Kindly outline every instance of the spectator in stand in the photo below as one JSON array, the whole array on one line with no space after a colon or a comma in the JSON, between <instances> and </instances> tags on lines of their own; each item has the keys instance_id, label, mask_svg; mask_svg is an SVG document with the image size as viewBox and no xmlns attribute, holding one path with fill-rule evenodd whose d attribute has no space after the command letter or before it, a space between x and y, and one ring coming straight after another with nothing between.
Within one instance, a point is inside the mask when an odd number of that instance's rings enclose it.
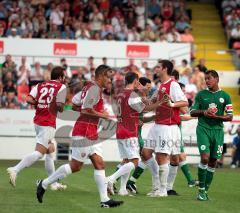
<instances>
[{"instance_id":1,"label":"spectator in stand","mask_svg":"<svg viewBox=\"0 0 240 213\"><path fill-rule=\"evenodd\" d=\"M61 37L61 33L57 25L56 24L52 24L51 26L50 24L50 29L48 33L48 38L54 39L57 38L55 39L60 39Z\"/></svg>"},{"instance_id":2,"label":"spectator in stand","mask_svg":"<svg viewBox=\"0 0 240 213\"><path fill-rule=\"evenodd\" d=\"M175 27L180 33L184 33L184 31L186 28L190 28L190 25L184 16L183 16L179 18L176 23Z\"/></svg>"},{"instance_id":3,"label":"spectator in stand","mask_svg":"<svg viewBox=\"0 0 240 213\"><path fill-rule=\"evenodd\" d=\"M236 28L233 28L230 35L229 46L229 48L232 48L234 43L235 42L239 42L240 40L240 23L238 23Z\"/></svg>"},{"instance_id":4,"label":"spectator in stand","mask_svg":"<svg viewBox=\"0 0 240 213\"><path fill-rule=\"evenodd\" d=\"M198 91L196 85L195 85L193 80L194 80L192 76L188 76L189 78L188 83L189 81L189 83L185 85L185 91L186 97L187 97L189 101L187 102L191 103L190 106L191 106L193 102Z\"/></svg>"},{"instance_id":5,"label":"spectator in stand","mask_svg":"<svg viewBox=\"0 0 240 213\"><path fill-rule=\"evenodd\" d=\"M5 20L7 17L8 16L7 9L4 7L3 2L0 2L0 18L1 20Z\"/></svg>"},{"instance_id":6,"label":"spectator in stand","mask_svg":"<svg viewBox=\"0 0 240 213\"><path fill-rule=\"evenodd\" d=\"M206 62L204 58L200 58L202 59L199 59L199 64L197 66L201 72L205 73L208 69L207 68L205 65Z\"/></svg>"},{"instance_id":7,"label":"spectator in stand","mask_svg":"<svg viewBox=\"0 0 240 213\"><path fill-rule=\"evenodd\" d=\"M152 28L154 32L155 32L163 28L164 27L162 21L162 20L159 16L155 16L153 20L153 24Z\"/></svg>"},{"instance_id":8,"label":"spectator in stand","mask_svg":"<svg viewBox=\"0 0 240 213\"><path fill-rule=\"evenodd\" d=\"M127 0L127 2L123 3L122 8L123 13L125 20L128 20L129 16L129 14L133 14L134 15L135 8L136 6L134 2L132 1L134 0Z\"/></svg>"},{"instance_id":9,"label":"spectator in stand","mask_svg":"<svg viewBox=\"0 0 240 213\"><path fill-rule=\"evenodd\" d=\"M75 36L76 39L85 40L89 40L91 38L89 30L88 31L86 24L84 23L80 23L82 24L78 24L76 27L76 31Z\"/></svg>"},{"instance_id":10,"label":"spectator in stand","mask_svg":"<svg viewBox=\"0 0 240 213\"><path fill-rule=\"evenodd\" d=\"M181 36L178 32L174 27L171 27L166 36L167 37L167 41L171 43L176 43L181 42Z\"/></svg>"},{"instance_id":11,"label":"spectator in stand","mask_svg":"<svg viewBox=\"0 0 240 213\"><path fill-rule=\"evenodd\" d=\"M182 64L181 65L178 69L180 76L179 82L183 83L186 87L187 84L189 84L189 79L188 77L191 73L191 68L188 64L187 60L183 59L185 60L182 60Z\"/></svg>"},{"instance_id":12,"label":"spectator in stand","mask_svg":"<svg viewBox=\"0 0 240 213\"><path fill-rule=\"evenodd\" d=\"M135 15L133 11L129 11L127 15L127 18L125 18L125 24L127 25L128 29L131 29L137 25Z\"/></svg>"},{"instance_id":13,"label":"spectator in stand","mask_svg":"<svg viewBox=\"0 0 240 213\"><path fill-rule=\"evenodd\" d=\"M185 43L189 43L193 44L194 43L194 39L192 34L191 33L190 28L185 28L184 33L180 35L181 39L181 42Z\"/></svg>"},{"instance_id":14,"label":"spectator in stand","mask_svg":"<svg viewBox=\"0 0 240 213\"><path fill-rule=\"evenodd\" d=\"M39 81L43 81L43 71L39 62L37 62L33 65L35 66L31 69L30 76L31 85L34 84L38 83Z\"/></svg>"},{"instance_id":15,"label":"spectator in stand","mask_svg":"<svg viewBox=\"0 0 240 213\"><path fill-rule=\"evenodd\" d=\"M91 56L88 58L87 65L86 66L87 70L93 70L97 67L96 66L94 63L94 58L95 57Z\"/></svg>"},{"instance_id":16,"label":"spectator in stand","mask_svg":"<svg viewBox=\"0 0 240 213\"><path fill-rule=\"evenodd\" d=\"M14 81L15 83L17 80L17 72L16 65L13 61L12 58L12 56L8 54L5 59L4 63L2 65L2 80L4 85L9 79Z\"/></svg>"},{"instance_id":17,"label":"spectator in stand","mask_svg":"<svg viewBox=\"0 0 240 213\"><path fill-rule=\"evenodd\" d=\"M63 11L61 11L60 5L55 6L54 4L50 14L50 22L58 27L59 30L63 29L62 28L64 15Z\"/></svg>"},{"instance_id":18,"label":"spectator in stand","mask_svg":"<svg viewBox=\"0 0 240 213\"><path fill-rule=\"evenodd\" d=\"M115 38L116 36L116 40L122 41L126 41L127 40L128 32L127 28L126 28L125 24L122 24L120 28L120 31L116 33Z\"/></svg>"},{"instance_id":19,"label":"spectator in stand","mask_svg":"<svg viewBox=\"0 0 240 213\"><path fill-rule=\"evenodd\" d=\"M173 8L173 7L170 1L164 1L162 6L161 9L161 15L164 20L168 20L172 18L173 16L173 11L174 13Z\"/></svg>"},{"instance_id":20,"label":"spectator in stand","mask_svg":"<svg viewBox=\"0 0 240 213\"><path fill-rule=\"evenodd\" d=\"M3 90L3 95L6 96L6 94L10 92L14 92L14 94L17 94L16 86L12 80L8 80L6 84L4 85Z\"/></svg>"},{"instance_id":21,"label":"spectator in stand","mask_svg":"<svg viewBox=\"0 0 240 213\"><path fill-rule=\"evenodd\" d=\"M75 35L73 31L70 27L69 25L65 25L64 28L64 30L61 34L61 38L64 39L74 39L75 37Z\"/></svg>"},{"instance_id":22,"label":"spectator in stand","mask_svg":"<svg viewBox=\"0 0 240 213\"><path fill-rule=\"evenodd\" d=\"M102 26L104 22L104 18L102 13L101 13L96 5L94 5L93 10L94 11L90 14L89 19L90 23L91 21L91 30L94 32L92 33L99 32L102 28Z\"/></svg>"},{"instance_id":23,"label":"spectator in stand","mask_svg":"<svg viewBox=\"0 0 240 213\"><path fill-rule=\"evenodd\" d=\"M153 18L155 16L159 15L161 10L160 6L157 0L151 0L148 7L148 17Z\"/></svg>"},{"instance_id":24,"label":"spectator in stand","mask_svg":"<svg viewBox=\"0 0 240 213\"><path fill-rule=\"evenodd\" d=\"M238 136L234 137L233 142L232 155L232 159L231 168L236 168L238 162L238 166L240 166L240 126L238 126L237 133L236 131L237 135Z\"/></svg>"},{"instance_id":25,"label":"spectator in stand","mask_svg":"<svg viewBox=\"0 0 240 213\"><path fill-rule=\"evenodd\" d=\"M22 96L25 95L27 96L29 93L29 86L26 81L22 81L21 84L18 85L17 88L18 101L21 102L22 100Z\"/></svg>"},{"instance_id":26,"label":"spectator in stand","mask_svg":"<svg viewBox=\"0 0 240 213\"><path fill-rule=\"evenodd\" d=\"M148 68L148 62L147 61L143 61L142 63L142 67L138 70L141 72L142 76L146 76L146 71Z\"/></svg>"},{"instance_id":27,"label":"spectator in stand","mask_svg":"<svg viewBox=\"0 0 240 213\"><path fill-rule=\"evenodd\" d=\"M27 103L26 99L27 95L22 95L21 100L21 102L19 104L19 109L23 110L30 109L31 109L31 106Z\"/></svg>"},{"instance_id":28,"label":"spectator in stand","mask_svg":"<svg viewBox=\"0 0 240 213\"><path fill-rule=\"evenodd\" d=\"M107 65L107 59L108 58L104 57L102 59L102 64Z\"/></svg>"},{"instance_id":29,"label":"spectator in stand","mask_svg":"<svg viewBox=\"0 0 240 213\"><path fill-rule=\"evenodd\" d=\"M61 66L63 67L66 73L66 76L70 79L72 76L72 72L70 67L67 63L67 60L64 58L63 57L60 61Z\"/></svg>"},{"instance_id":30,"label":"spectator in stand","mask_svg":"<svg viewBox=\"0 0 240 213\"><path fill-rule=\"evenodd\" d=\"M151 27L148 23L145 27L145 30L141 32L141 41L150 41L152 42L156 40L156 36L152 29L151 28Z\"/></svg>"},{"instance_id":31,"label":"spectator in stand","mask_svg":"<svg viewBox=\"0 0 240 213\"><path fill-rule=\"evenodd\" d=\"M51 72L53 68L54 67L52 63L48 63L48 64L45 71L44 71L43 75L43 79L44 81L48 81L51 80Z\"/></svg>"},{"instance_id":32,"label":"spectator in stand","mask_svg":"<svg viewBox=\"0 0 240 213\"><path fill-rule=\"evenodd\" d=\"M135 12L137 16L137 26L142 29L144 29L145 24L145 20L144 16L145 12L145 5L144 0L138 0L138 2L135 8Z\"/></svg>"},{"instance_id":33,"label":"spectator in stand","mask_svg":"<svg viewBox=\"0 0 240 213\"><path fill-rule=\"evenodd\" d=\"M141 40L141 36L139 32L138 32L136 27L132 27L134 28L128 30L128 35L127 40L130 41L140 41Z\"/></svg>"},{"instance_id":34,"label":"spectator in stand","mask_svg":"<svg viewBox=\"0 0 240 213\"><path fill-rule=\"evenodd\" d=\"M198 91L200 91L206 88L205 77L203 72L201 72L198 66L195 66L193 70L192 79L193 82L196 86Z\"/></svg>"},{"instance_id":35,"label":"spectator in stand","mask_svg":"<svg viewBox=\"0 0 240 213\"><path fill-rule=\"evenodd\" d=\"M28 83L29 75L30 71L26 66L22 65L20 67L17 75L18 75L17 85L19 85L23 82L27 82L28 85Z\"/></svg>"},{"instance_id":36,"label":"spectator in stand","mask_svg":"<svg viewBox=\"0 0 240 213\"><path fill-rule=\"evenodd\" d=\"M2 99L2 104L3 108L13 109L17 109L19 106L19 104L15 95L15 92L14 91L10 91L6 93L6 96L3 96Z\"/></svg>"},{"instance_id":37,"label":"spectator in stand","mask_svg":"<svg viewBox=\"0 0 240 213\"><path fill-rule=\"evenodd\" d=\"M20 34L18 33L16 28L11 28L9 32L8 38L20 38Z\"/></svg>"}]
</instances>

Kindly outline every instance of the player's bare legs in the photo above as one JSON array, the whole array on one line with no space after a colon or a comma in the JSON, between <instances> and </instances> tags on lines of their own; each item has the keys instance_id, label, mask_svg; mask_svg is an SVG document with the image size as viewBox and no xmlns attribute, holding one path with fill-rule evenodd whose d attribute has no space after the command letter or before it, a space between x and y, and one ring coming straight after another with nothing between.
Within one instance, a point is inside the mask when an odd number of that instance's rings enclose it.
<instances>
[{"instance_id":1,"label":"player's bare legs","mask_svg":"<svg viewBox=\"0 0 240 213\"><path fill-rule=\"evenodd\" d=\"M46 152L47 152L47 148L41 144L37 143L36 146L35 151L28 155L23 158L18 164L13 167L8 168L7 171L7 172L9 175L11 185L14 187L16 186L16 182L17 174L22 170L27 167L29 167L34 163L43 157Z\"/></svg>"},{"instance_id":2,"label":"player's bare legs","mask_svg":"<svg viewBox=\"0 0 240 213\"><path fill-rule=\"evenodd\" d=\"M179 162L179 155L171 155L170 158L169 172L167 180L167 191L168 195L178 195L178 194L174 189L173 191L173 186L177 173Z\"/></svg>"}]
</instances>

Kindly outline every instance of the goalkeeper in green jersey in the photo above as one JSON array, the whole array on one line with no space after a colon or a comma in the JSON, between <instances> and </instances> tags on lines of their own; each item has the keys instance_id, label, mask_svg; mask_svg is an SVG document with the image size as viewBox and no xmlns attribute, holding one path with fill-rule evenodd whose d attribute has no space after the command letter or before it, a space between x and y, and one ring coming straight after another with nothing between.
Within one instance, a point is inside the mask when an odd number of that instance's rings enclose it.
<instances>
[{"instance_id":1,"label":"goalkeeper in green jersey","mask_svg":"<svg viewBox=\"0 0 240 213\"><path fill-rule=\"evenodd\" d=\"M222 153L224 136L223 127L223 122L227 121L231 121L233 117L233 110L230 96L225 92L220 89L218 85L219 81L218 73L214 70L210 70L205 73L205 78L207 89L201 91L197 94L195 98L195 102L190 113L192 117L198 117L198 125L196 131L197 138L197 142L201 158L201 161L198 167L199 193L198 194L197 199L201 201L205 201L209 199L208 195L208 191L214 175L217 159L221 158Z\"/></svg>"}]
</instances>

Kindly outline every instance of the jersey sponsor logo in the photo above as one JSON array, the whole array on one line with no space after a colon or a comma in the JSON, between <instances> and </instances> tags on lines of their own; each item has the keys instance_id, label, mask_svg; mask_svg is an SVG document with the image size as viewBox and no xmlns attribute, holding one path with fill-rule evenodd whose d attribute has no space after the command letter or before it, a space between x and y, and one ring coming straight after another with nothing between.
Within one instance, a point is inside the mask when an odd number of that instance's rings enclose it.
<instances>
[{"instance_id":1,"label":"jersey sponsor logo","mask_svg":"<svg viewBox=\"0 0 240 213\"><path fill-rule=\"evenodd\" d=\"M148 58L150 53L150 49L148 45L127 45L127 48L126 53L127 57L140 58Z\"/></svg>"},{"instance_id":2,"label":"jersey sponsor logo","mask_svg":"<svg viewBox=\"0 0 240 213\"><path fill-rule=\"evenodd\" d=\"M215 103L211 103L210 105L209 103L209 110L210 108L212 113L217 113L218 109L217 110L217 105Z\"/></svg>"},{"instance_id":3,"label":"jersey sponsor logo","mask_svg":"<svg viewBox=\"0 0 240 213\"><path fill-rule=\"evenodd\" d=\"M73 56L77 55L77 44L75 43L54 43L54 55L69 55Z\"/></svg>"},{"instance_id":4,"label":"jersey sponsor logo","mask_svg":"<svg viewBox=\"0 0 240 213\"><path fill-rule=\"evenodd\" d=\"M2 41L0 41L0 53L4 53L4 42Z\"/></svg>"},{"instance_id":5,"label":"jersey sponsor logo","mask_svg":"<svg viewBox=\"0 0 240 213\"><path fill-rule=\"evenodd\" d=\"M220 103L224 103L224 99L223 98L219 98Z\"/></svg>"}]
</instances>

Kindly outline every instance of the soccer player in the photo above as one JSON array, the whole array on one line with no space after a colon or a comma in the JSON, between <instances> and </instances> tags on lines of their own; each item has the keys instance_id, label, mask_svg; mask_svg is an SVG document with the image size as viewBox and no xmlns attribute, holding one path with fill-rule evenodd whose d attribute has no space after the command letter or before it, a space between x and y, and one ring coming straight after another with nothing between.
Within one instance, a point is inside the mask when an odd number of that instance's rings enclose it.
<instances>
[{"instance_id":1,"label":"soccer player","mask_svg":"<svg viewBox=\"0 0 240 213\"><path fill-rule=\"evenodd\" d=\"M146 167L146 164L143 160L139 161L138 166L137 166L129 180L128 180L126 188L130 191L135 194L137 194L137 190L136 183L144 171ZM148 102L147 98L151 89L151 80L145 77L140 77L139 80L141 89L138 92L141 97L142 97L144 103L144 99L145 100ZM138 141L140 149L140 156L143 148L144 142L144 141L142 137L142 127L144 123L154 120L155 115L154 115L150 117L144 117L142 112L139 115L140 124L138 130Z\"/></svg>"},{"instance_id":2,"label":"soccer player","mask_svg":"<svg viewBox=\"0 0 240 213\"><path fill-rule=\"evenodd\" d=\"M197 138L197 142L201 158L198 168L199 190L198 194L197 199L201 201L206 201L209 199L208 195L208 191L212 181L215 170L217 159L221 158L224 137L223 126L223 121L231 121L233 117L233 110L230 96L219 88L219 78L218 73L214 70L210 70L205 73L205 78L207 89L201 91L197 94L195 98L195 102L190 113L192 117L198 117L198 125L196 130Z\"/></svg>"},{"instance_id":3,"label":"soccer player","mask_svg":"<svg viewBox=\"0 0 240 213\"><path fill-rule=\"evenodd\" d=\"M95 73L95 82L90 82L92 81L87 82L82 91L78 93L74 96L72 100L73 104L73 109L76 111L80 111L80 115L74 126L72 133L73 140L72 149L72 159L69 164L62 165L50 176L44 180L40 180L37 189L37 198L40 203L42 203L43 196L48 185L58 180L62 179L71 174L79 171L82 167L86 159L90 158L95 169L94 172L94 178L97 185L100 196L100 203L101 207L106 208L110 208L118 206L123 204L123 201L115 201L108 198L107 191L107 186L105 174L104 164L102 156L102 145L99 140L98 135L97 129L98 129L99 118L109 119L109 115L104 111L104 106L102 96L102 90L107 87L110 82L112 73L112 69L108 66L104 65L101 65L96 68Z\"/></svg>"},{"instance_id":4,"label":"soccer player","mask_svg":"<svg viewBox=\"0 0 240 213\"><path fill-rule=\"evenodd\" d=\"M169 97L171 101L160 106L156 110L156 117L154 126L150 130L147 139L144 144L142 155L148 166L152 174L153 186L152 191L148 195L152 197L163 197L167 196L167 185L169 170L169 168L172 169L172 173L176 176L177 170L177 166L169 164L169 157L171 154L174 161L178 163L179 159L181 139L181 135L179 127L180 121L180 108L188 106L187 100L178 83L171 79L171 75L173 68L173 64L168 60L161 60L158 65L159 67L159 71L158 76L162 83L158 91L158 100L162 100L166 94ZM155 161L152 155L154 151L156 155L156 161ZM176 177L172 176L170 181L173 182ZM157 160L159 167L155 164Z\"/></svg>"},{"instance_id":5,"label":"soccer player","mask_svg":"<svg viewBox=\"0 0 240 213\"><path fill-rule=\"evenodd\" d=\"M30 166L46 154L45 167L49 176L53 173L55 169L54 164L52 153L54 152L54 146L51 142L54 137L55 133L56 123L56 118L57 112L62 112L65 103L67 90L65 85L63 84L65 80L64 69L60 67L54 67L51 73L51 80L49 81L37 84L31 91L27 98L27 102L32 105L36 106L36 111L34 119L34 125L35 127L37 144L34 152L30 154L25 157L15 166L7 169L7 173L9 174L10 180L11 185L15 187L16 183L17 174L25 168ZM60 189L64 189L67 187L60 184L56 182L56 183L50 187L54 190Z\"/></svg>"},{"instance_id":6,"label":"soccer player","mask_svg":"<svg viewBox=\"0 0 240 213\"><path fill-rule=\"evenodd\" d=\"M115 173L108 177L108 188L110 193L114 195L113 184L120 176L121 178L121 184L119 194L123 196L128 195L128 191L126 189L126 185L131 171L138 166L139 154L138 134L139 122L139 113L146 112L154 110L159 106L159 102L152 104L148 105L144 104L142 99L135 90L142 89L139 85L139 79L137 74L133 72L128 72L125 77L126 87L122 93L118 95L117 99L118 105L118 112L117 114L118 118L116 134L120 156L123 160L124 163Z\"/></svg>"}]
</instances>

